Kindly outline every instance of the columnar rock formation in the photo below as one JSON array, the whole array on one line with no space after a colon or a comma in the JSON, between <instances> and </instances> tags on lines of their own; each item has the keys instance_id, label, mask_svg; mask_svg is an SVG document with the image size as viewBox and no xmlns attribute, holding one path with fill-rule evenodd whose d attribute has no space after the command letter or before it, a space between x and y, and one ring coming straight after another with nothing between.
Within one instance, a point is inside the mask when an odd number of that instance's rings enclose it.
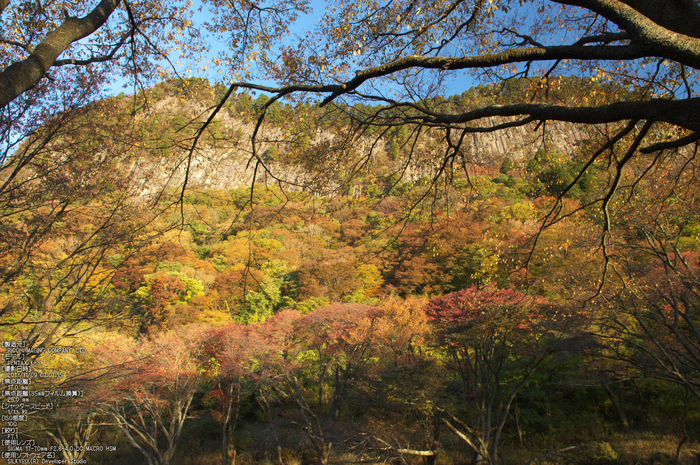
<instances>
[{"instance_id":1,"label":"columnar rock formation","mask_svg":"<svg viewBox=\"0 0 700 465\"><path fill-rule=\"evenodd\" d=\"M224 116L221 120L228 133L237 132L241 138L233 143L222 143L212 147L201 143L190 158L185 150L168 159L156 163L146 162L134 170L136 178L142 179L143 194L152 194L166 186L173 187L182 186L187 172L187 184L190 189L227 189L250 185L255 174L257 178L256 183L280 186L287 189L296 190L312 186L319 187L319 180L314 178L318 175L300 166L265 157L265 151L272 145L275 138L268 133L258 148L258 152L263 154L264 167L260 166L255 173L255 161L251 159L251 144L252 126ZM558 151L571 156L581 150L584 142L594 137L596 128L575 126L561 123L555 124L550 123L545 127L538 127L534 124L491 132L475 132L466 137L462 149L465 162L480 165L498 165L507 156L515 161L527 159L541 149ZM432 177L440 164L444 148L436 141L430 146L419 148L410 161L402 154L393 161L384 156L382 144L375 145L373 160L383 157L384 175L388 172L402 173L404 181L412 181L422 177ZM361 157L372 144L364 144L356 150ZM278 151L283 153L285 145L280 145ZM326 176L325 181L335 184Z\"/></svg>"}]
</instances>

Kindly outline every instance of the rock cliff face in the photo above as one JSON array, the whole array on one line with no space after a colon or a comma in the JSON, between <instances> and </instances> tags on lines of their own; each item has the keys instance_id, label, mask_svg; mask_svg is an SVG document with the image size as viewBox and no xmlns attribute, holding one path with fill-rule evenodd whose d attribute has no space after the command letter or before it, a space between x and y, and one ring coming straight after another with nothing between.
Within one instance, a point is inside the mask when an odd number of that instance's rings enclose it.
<instances>
[{"instance_id":1,"label":"rock cliff face","mask_svg":"<svg viewBox=\"0 0 700 465\"><path fill-rule=\"evenodd\" d=\"M207 190L229 189L251 185L254 178L256 183L269 184L282 183L284 188L299 189L310 175L300 167L279 164L267 159L264 154L271 144L265 141L257 148L266 164L256 170L256 165L252 158L251 138L254 130L253 125L233 117L226 111L221 111L215 120L220 127L221 139L214 145L205 142L197 144L196 149L191 153L186 149L192 142L187 140L179 142L180 149L165 157L154 157L144 154L130 164L128 170L138 195L147 197L155 195L167 188L181 188L186 180L188 189ZM211 111L211 107L201 103L170 97L155 103L145 118L161 113L168 114L175 108L178 114L185 114L194 120ZM269 139L277 135L269 132L264 136Z\"/></svg>"},{"instance_id":2,"label":"rock cliff face","mask_svg":"<svg viewBox=\"0 0 700 465\"><path fill-rule=\"evenodd\" d=\"M154 165L150 162L141 162L132 166L133 179L137 182L140 195L150 196L159 192L164 188L180 188L187 177L187 187L200 190L212 189L216 190L250 186L255 176L256 183L271 184L282 183L283 187L291 189L299 189L309 176L303 169L291 166L279 166L273 162L268 165L273 174L267 173L262 168L255 174L255 163L250 161L250 154L241 148L201 148L196 150L190 160L185 152L174 160L162 161Z\"/></svg>"},{"instance_id":3,"label":"rock cliff face","mask_svg":"<svg viewBox=\"0 0 700 465\"><path fill-rule=\"evenodd\" d=\"M167 158L156 161L146 158L131 166L132 179L136 181L141 195L149 196L161 191L164 187L180 188L187 178L188 189L228 189L250 185L255 177L258 184L278 185L293 190L328 184L322 190L331 190L338 185L326 165L322 176L315 172L313 160L306 163L307 169L295 163L285 163L263 156L264 167L252 160L251 138L254 127L222 111L217 119L224 139L215 145L200 144L191 157L183 149ZM462 150L465 162L480 165L499 165L505 156L517 161L529 158L541 149L558 151L569 155L581 149L581 144L595 136L595 128L558 123L548 123L539 127L534 124L491 132L473 132L465 138ZM405 153L390 161L385 151L387 143L363 143L356 147L357 157L367 156L369 163L364 169L372 172L373 164L383 166L382 176L388 173L401 173L406 182L434 175L442 160L444 146L434 139L416 151L409 162ZM186 105L185 112L191 115L204 115L208 110L204 105L190 102L175 102L170 98L155 104L153 112L166 111L169 107ZM278 145L278 152L284 152L284 146L277 143L282 137L280 129L268 128L259 138L258 153L263 154L273 145ZM506 120L496 118L481 122L482 127L503 124ZM327 158L320 152L311 156L321 161ZM317 137L331 137L322 134Z\"/></svg>"},{"instance_id":4,"label":"rock cliff face","mask_svg":"<svg viewBox=\"0 0 700 465\"><path fill-rule=\"evenodd\" d=\"M525 126L509 128L493 132L474 132L466 141L465 153L469 154L475 162L488 163L498 162L507 156L516 161L529 158L541 149L558 151L567 154L571 154L579 149L582 142L591 139L594 134L593 128L560 123L551 123L538 127L534 123ZM493 125L504 123L506 119L491 119L488 124Z\"/></svg>"}]
</instances>

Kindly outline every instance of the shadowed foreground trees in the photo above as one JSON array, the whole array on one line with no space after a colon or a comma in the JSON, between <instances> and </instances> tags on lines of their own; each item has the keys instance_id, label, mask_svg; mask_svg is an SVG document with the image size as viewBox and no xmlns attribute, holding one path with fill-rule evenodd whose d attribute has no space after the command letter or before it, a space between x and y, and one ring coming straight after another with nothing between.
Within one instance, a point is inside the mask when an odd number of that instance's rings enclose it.
<instances>
[{"instance_id":1,"label":"shadowed foreground trees","mask_svg":"<svg viewBox=\"0 0 700 465\"><path fill-rule=\"evenodd\" d=\"M328 463L333 445L326 431L330 422L338 418L339 411L348 404L348 399L361 376L360 372L371 356L371 337L372 325L370 307L362 304L331 304L303 316L297 312L286 310L269 320L263 327L280 345L272 349L278 354L268 360L269 368L279 380L272 388L295 405L299 413L298 425L305 431L316 453L319 465Z\"/></svg>"},{"instance_id":2,"label":"shadowed foreground trees","mask_svg":"<svg viewBox=\"0 0 700 465\"><path fill-rule=\"evenodd\" d=\"M235 463L236 451L232 445L243 399L257 390L263 382L261 378L261 366L271 348L262 331L255 327L248 327L237 323L217 328L207 328L202 337L196 355L204 381L210 386L205 397L205 403L211 406L210 411L221 427L221 444L222 464Z\"/></svg>"},{"instance_id":3,"label":"shadowed foreground trees","mask_svg":"<svg viewBox=\"0 0 700 465\"><path fill-rule=\"evenodd\" d=\"M624 206L622 235L624 239L615 249L611 260L615 274L609 284L595 301L600 312L600 337L610 357L626 363L634 373L674 383L700 400L700 263L698 259L698 209L700 205L698 175L693 154L685 154L689 168L684 172L666 172L669 167L658 167L651 173L653 181L638 184L637 188L641 191L636 200ZM668 192L668 195L658 195L659 190Z\"/></svg>"},{"instance_id":4,"label":"shadowed foreground trees","mask_svg":"<svg viewBox=\"0 0 700 465\"><path fill-rule=\"evenodd\" d=\"M635 258L644 260L633 264L626 287L608 298L606 304L611 310L604 324L611 330L602 334L603 340L611 342L616 349L614 357L620 358L642 373L680 385L700 400L700 281L698 252L679 253L662 248L662 243L656 242L655 255Z\"/></svg>"},{"instance_id":5,"label":"shadowed foreground trees","mask_svg":"<svg viewBox=\"0 0 700 465\"><path fill-rule=\"evenodd\" d=\"M175 456L177 445L194 396L201 387L202 372L196 358L201 336L201 328L195 326L157 335L151 339L143 338L138 341L125 337L112 340L110 347L104 347L98 359L102 369L111 373L110 380L101 384L91 401L105 414L111 417L130 444L145 457L149 465L168 465Z\"/></svg>"},{"instance_id":6,"label":"shadowed foreground trees","mask_svg":"<svg viewBox=\"0 0 700 465\"><path fill-rule=\"evenodd\" d=\"M455 371L461 383L461 393L466 404L466 419L460 420L457 416L444 412L441 420L472 449L472 463L498 464L498 448L503 430L514 400L552 350L547 339L553 336L550 318L552 311L546 301L533 299L516 291L488 286L483 288L471 287L430 301L426 308L427 319L436 327L438 343L450 359L451 368Z\"/></svg>"}]
</instances>

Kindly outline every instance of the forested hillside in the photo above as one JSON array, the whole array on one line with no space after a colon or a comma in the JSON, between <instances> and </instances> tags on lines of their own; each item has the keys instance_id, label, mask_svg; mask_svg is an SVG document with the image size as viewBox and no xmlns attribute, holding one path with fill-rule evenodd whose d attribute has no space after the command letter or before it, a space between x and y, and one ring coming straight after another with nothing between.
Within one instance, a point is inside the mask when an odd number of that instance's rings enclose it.
<instances>
[{"instance_id":1,"label":"forested hillside","mask_svg":"<svg viewBox=\"0 0 700 465\"><path fill-rule=\"evenodd\" d=\"M201 80L172 80L133 96L120 95L93 104L61 124L59 136L41 143L51 124L16 150L33 161L17 177L4 170L0 236L1 340L22 341L35 372L55 374L32 380L33 391L80 393L30 411L18 437L55 447L56 458L102 463L206 464L213 463L443 463L540 463L689 463L700 446L699 372L700 232L697 159L689 149L633 159L623 173L611 171L622 155L615 153L589 161L587 149L612 135L612 127L533 130L537 124L464 145L463 158L440 162L439 141L431 133L417 134L402 126L341 140L338 128L352 127L357 113L372 114L373 108L338 106L330 112L304 102L270 106L258 139L259 158L249 163L257 116L269 97L240 93L229 99L208 127L198 130L225 90ZM502 86L483 86L436 103L448 110L529 98L531 82L514 80ZM562 79L551 101L606 98L620 90L572 78ZM356 163L338 162L332 153L348 150L352 141ZM6 345L4 355L19 368L29 366ZM3 393L7 402L24 397L14 386Z\"/></svg>"}]
</instances>

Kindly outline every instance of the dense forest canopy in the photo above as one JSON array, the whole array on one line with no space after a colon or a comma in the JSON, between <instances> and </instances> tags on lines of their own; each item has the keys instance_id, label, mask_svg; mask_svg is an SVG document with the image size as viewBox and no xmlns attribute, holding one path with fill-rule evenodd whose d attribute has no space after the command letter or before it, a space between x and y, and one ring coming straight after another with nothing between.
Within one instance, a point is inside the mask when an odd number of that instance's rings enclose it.
<instances>
[{"instance_id":1,"label":"dense forest canopy","mask_svg":"<svg viewBox=\"0 0 700 465\"><path fill-rule=\"evenodd\" d=\"M38 374L31 392L69 393L28 412L6 439L52 444L57 458L105 463L318 462L497 463L690 463L700 431L700 201L697 162L700 5L697 1L605 0L334 1L306 37L290 37L290 24L310 9L306 1L223 1L179 2L106 0L99 2L0 1L0 151L0 338L3 342L3 404L21 413L26 393L14 383L24 370ZM178 75L177 59L193 69L219 69L223 82ZM107 84L125 78L135 92L103 98ZM451 95L445 91L468 74L478 85ZM489 153L478 145L484 134L502 134ZM207 63L213 42L227 44Z\"/></svg>"}]
</instances>

